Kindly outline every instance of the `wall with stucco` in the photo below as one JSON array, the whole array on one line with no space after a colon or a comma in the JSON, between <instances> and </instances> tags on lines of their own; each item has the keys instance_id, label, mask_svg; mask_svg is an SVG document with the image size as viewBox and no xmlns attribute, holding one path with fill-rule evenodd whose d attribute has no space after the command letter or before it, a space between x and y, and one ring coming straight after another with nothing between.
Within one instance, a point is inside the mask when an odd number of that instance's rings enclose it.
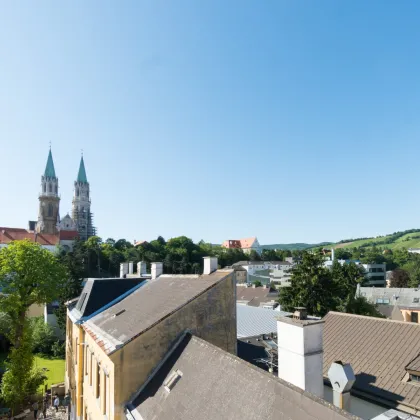
<instances>
[{"instance_id":1,"label":"wall with stucco","mask_svg":"<svg viewBox=\"0 0 420 420\"><path fill-rule=\"evenodd\" d=\"M84 364L83 377L83 405L82 418L101 419L106 415L108 420L112 420L115 418L114 413L114 396L115 392L114 385L115 381L114 376L114 365L110 358L105 353L102 349L89 334L85 334ZM100 397L96 398L97 376L97 371L99 368L100 392ZM92 374L92 380L90 377Z\"/></svg>"},{"instance_id":2,"label":"wall with stucco","mask_svg":"<svg viewBox=\"0 0 420 420\"><path fill-rule=\"evenodd\" d=\"M111 359L114 364L115 374L115 419L124 419L124 406L133 396L183 332L188 329L197 336L231 353L236 354L236 285L233 271L227 278L194 300L111 355Z\"/></svg>"}]
</instances>

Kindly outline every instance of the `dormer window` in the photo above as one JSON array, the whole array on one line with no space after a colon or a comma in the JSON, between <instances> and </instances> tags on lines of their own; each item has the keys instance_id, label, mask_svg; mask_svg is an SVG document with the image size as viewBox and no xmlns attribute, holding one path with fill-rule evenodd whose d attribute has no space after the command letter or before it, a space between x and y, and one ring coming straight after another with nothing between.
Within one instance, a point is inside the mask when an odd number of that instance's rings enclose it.
<instances>
[{"instance_id":1,"label":"dormer window","mask_svg":"<svg viewBox=\"0 0 420 420\"><path fill-rule=\"evenodd\" d=\"M420 372L418 375L414 374L409 374L409 380L415 382L420 383Z\"/></svg>"}]
</instances>

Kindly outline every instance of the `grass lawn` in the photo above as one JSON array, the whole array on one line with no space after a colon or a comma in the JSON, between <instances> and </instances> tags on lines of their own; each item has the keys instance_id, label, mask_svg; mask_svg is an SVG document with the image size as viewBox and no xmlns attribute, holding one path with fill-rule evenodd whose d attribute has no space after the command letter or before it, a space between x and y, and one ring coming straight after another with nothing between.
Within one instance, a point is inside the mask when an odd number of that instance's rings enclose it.
<instances>
[{"instance_id":1,"label":"grass lawn","mask_svg":"<svg viewBox=\"0 0 420 420\"><path fill-rule=\"evenodd\" d=\"M47 380L48 388L50 388L51 384L55 384L60 383L64 381L65 367L65 359L48 359L37 356L35 356L35 366L39 368L47 368L46 374L48 378Z\"/></svg>"}]
</instances>

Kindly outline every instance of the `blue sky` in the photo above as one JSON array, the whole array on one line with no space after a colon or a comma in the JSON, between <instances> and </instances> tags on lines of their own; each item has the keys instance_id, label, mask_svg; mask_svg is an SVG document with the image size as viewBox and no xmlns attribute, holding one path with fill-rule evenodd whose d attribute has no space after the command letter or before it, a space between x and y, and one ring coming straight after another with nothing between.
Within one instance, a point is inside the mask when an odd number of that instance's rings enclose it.
<instances>
[{"instance_id":1,"label":"blue sky","mask_svg":"<svg viewBox=\"0 0 420 420\"><path fill-rule=\"evenodd\" d=\"M184 235L217 243L229 238L257 236L262 243L313 242L382 234L420 226L420 178L418 159L420 152L420 3L416 1L303 1L141 0L136 1L2 2L0 9L0 147L2 172L0 226L25 227L29 219L37 219L39 185L51 141L56 171L60 181L61 216L71 209L72 188L83 148L98 234L104 238L149 239Z\"/></svg>"}]
</instances>

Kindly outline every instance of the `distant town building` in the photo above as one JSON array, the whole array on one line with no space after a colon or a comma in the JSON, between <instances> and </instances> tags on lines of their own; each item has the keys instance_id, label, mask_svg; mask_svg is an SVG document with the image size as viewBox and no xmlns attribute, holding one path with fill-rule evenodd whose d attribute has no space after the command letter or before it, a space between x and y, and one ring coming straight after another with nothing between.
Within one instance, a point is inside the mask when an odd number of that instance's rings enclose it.
<instances>
[{"instance_id":1,"label":"distant town building","mask_svg":"<svg viewBox=\"0 0 420 420\"><path fill-rule=\"evenodd\" d=\"M387 288L365 287L358 287L356 294L356 296L364 296L370 303L375 304L377 308L386 318L394 320L416 323L419 323L420 315L420 288Z\"/></svg>"},{"instance_id":2,"label":"distant town building","mask_svg":"<svg viewBox=\"0 0 420 420\"><path fill-rule=\"evenodd\" d=\"M294 264L288 261L240 261L232 265L232 268L236 270L240 267L246 271L246 282L251 283L258 280L263 284L268 284L272 281L283 279L283 280L290 279L290 270L293 268ZM244 277L240 275L241 280Z\"/></svg>"},{"instance_id":3,"label":"distant town building","mask_svg":"<svg viewBox=\"0 0 420 420\"><path fill-rule=\"evenodd\" d=\"M230 249L242 249L245 253L249 253L253 250L257 252L259 254L261 254L262 250L257 238L255 237L250 237L252 238L237 239L233 239L227 240L222 243L222 247L224 247Z\"/></svg>"},{"instance_id":4,"label":"distant town building","mask_svg":"<svg viewBox=\"0 0 420 420\"><path fill-rule=\"evenodd\" d=\"M408 252L411 253L415 253L420 254L420 248L408 248Z\"/></svg>"},{"instance_id":5,"label":"distant town building","mask_svg":"<svg viewBox=\"0 0 420 420\"><path fill-rule=\"evenodd\" d=\"M257 287L254 285L241 284L237 284L236 293L236 300L237 304L263 308L266 309L275 309L279 305L278 300L279 291L273 290L268 286Z\"/></svg>"},{"instance_id":6,"label":"distant town building","mask_svg":"<svg viewBox=\"0 0 420 420\"><path fill-rule=\"evenodd\" d=\"M365 275L365 279L364 285L369 286L386 287L387 283L386 267L386 263L382 263L376 264L377 263L367 264L362 263L358 260L343 260L341 259L336 261L342 265L345 264L353 263L359 266L363 267ZM332 259L324 261L324 266L328 268L332 268L334 257L330 258Z\"/></svg>"}]
</instances>

